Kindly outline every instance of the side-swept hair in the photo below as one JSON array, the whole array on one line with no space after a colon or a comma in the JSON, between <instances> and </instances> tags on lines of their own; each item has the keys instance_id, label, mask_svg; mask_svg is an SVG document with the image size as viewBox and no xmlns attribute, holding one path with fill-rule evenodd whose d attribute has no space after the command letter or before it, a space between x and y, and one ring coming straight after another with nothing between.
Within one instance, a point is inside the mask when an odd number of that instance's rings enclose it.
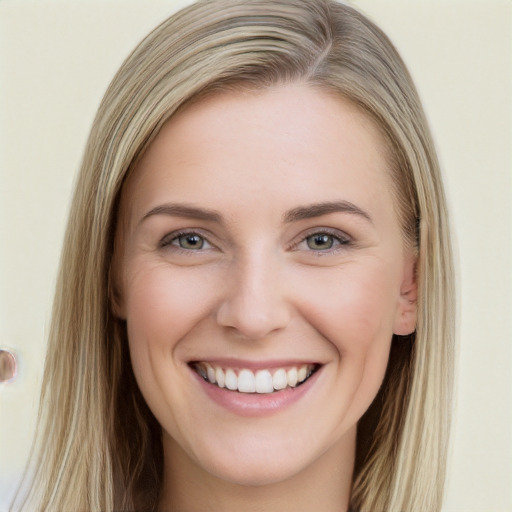
<instances>
[{"instance_id":1,"label":"side-swept hair","mask_svg":"<svg viewBox=\"0 0 512 512\"><path fill-rule=\"evenodd\" d=\"M214 92L240 88L259 89L279 84L299 82L344 96L366 113L380 129L388 145L395 202L406 243L416 251L419 294L417 330L411 337L394 337L388 369L381 391L358 427L357 459L352 492L352 506L361 512L440 511L443 494L451 402L454 332L454 298L452 261L446 203L437 158L416 89L398 53L383 32L353 8L333 0L207 0L187 7L158 26L128 57L107 90L92 127L78 179L64 243L54 305L42 392L39 425L32 461L35 473L27 495L19 497L21 509L53 511L156 511L163 470L161 430L138 390L131 368L124 324L113 315L109 303L116 292L110 276L120 190L131 170L167 120L192 101Z\"/></svg>"}]
</instances>

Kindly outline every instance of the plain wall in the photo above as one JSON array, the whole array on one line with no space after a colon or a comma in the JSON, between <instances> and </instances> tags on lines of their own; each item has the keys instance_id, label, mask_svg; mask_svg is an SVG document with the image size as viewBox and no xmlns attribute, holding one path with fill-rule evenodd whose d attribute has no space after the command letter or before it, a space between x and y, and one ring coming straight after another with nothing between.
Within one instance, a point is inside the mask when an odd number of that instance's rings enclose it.
<instances>
[{"instance_id":1,"label":"plain wall","mask_svg":"<svg viewBox=\"0 0 512 512\"><path fill-rule=\"evenodd\" d=\"M455 243L459 261L459 350L457 399L447 497L444 512L512 512L512 504L512 176L512 2L495 0L465 1L459 0L356 0L352 2L376 21L396 43L416 80L432 126L443 167L452 213ZM1 0L0 5L0 347L12 348L20 362L19 376L14 382L0 385L0 511L6 510L6 503L23 469L35 423L38 393L43 374L46 329L67 209L74 179L91 122L102 95L118 66L137 42L180 3L172 0L68 0Z\"/></svg>"}]
</instances>

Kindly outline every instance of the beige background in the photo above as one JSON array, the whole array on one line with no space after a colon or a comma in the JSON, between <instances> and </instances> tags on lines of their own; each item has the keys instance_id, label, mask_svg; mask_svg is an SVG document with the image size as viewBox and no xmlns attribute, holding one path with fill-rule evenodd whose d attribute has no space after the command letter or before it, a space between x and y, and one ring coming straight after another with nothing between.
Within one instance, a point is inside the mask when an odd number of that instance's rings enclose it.
<instances>
[{"instance_id":1,"label":"beige background","mask_svg":"<svg viewBox=\"0 0 512 512\"><path fill-rule=\"evenodd\" d=\"M512 147L512 1L416 0L357 0L353 2L385 29L401 51L416 80L433 129L443 166L452 212L459 263L460 318L457 405L445 512L512 512ZM0 385L0 512L4 509L26 458L34 425L38 389L42 380L46 325L70 192L93 114L112 75L128 52L150 29L183 2L156 0L31 0L0 0L0 346L14 349L21 363L17 381Z\"/></svg>"}]
</instances>

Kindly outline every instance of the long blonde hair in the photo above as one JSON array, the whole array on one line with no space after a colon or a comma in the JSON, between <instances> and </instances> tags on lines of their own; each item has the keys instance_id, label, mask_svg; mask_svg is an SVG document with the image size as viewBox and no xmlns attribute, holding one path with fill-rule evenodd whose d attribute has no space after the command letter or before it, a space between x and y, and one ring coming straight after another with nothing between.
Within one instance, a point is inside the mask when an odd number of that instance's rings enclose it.
<instances>
[{"instance_id":1,"label":"long blonde hair","mask_svg":"<svg viewBox=\"0 0 512 512\"><path fill-rule=\"evenodd\" d=\"M93 125L77 183L64 244L51 325L41 401L39 428L32 459L33 474L28 494L17 497L21 510L70 511L156 510L163 466L160 428L140 395L131 368L124 324L111 313L110 302L116 292L110 276L119 195L128 174L163 125L180 108L218 90L257 88L298 81L345 96L371 117L385 136L391 153L396 204L406 241L414 246L418 255L417 275L419 290L417 331L411 337L393 339L388 370L379 395L360 422L351 506L362 512L440 511L443 494L451 402L454 332L454 300L452 260L445 199L437 158L418 96L411 79L396 50L380 29L351 7L332 0L208 0L187 7L158 26L127 58L106 92Z\"/></svg>"}]
</instances>

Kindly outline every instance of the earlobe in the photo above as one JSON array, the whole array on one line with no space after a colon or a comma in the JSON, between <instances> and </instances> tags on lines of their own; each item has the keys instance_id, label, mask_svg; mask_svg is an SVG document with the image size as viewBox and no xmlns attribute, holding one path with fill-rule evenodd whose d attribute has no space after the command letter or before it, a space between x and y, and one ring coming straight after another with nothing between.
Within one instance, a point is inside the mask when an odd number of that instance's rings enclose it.
<instances>
[{"instance_id":1,"label":"earlobe","mask_svg":"<svg viewBox=\"0 0 512 512\"><path fill-rule=\"evenodd\" d=\"M404 270L403 279L400 290L400 294L393 332L397 335L408 335L414 332L416 328L417 316L417 305L418 293L416 257L411 255L407 259L404 266Z\"/></svg>"}]
</instances>

